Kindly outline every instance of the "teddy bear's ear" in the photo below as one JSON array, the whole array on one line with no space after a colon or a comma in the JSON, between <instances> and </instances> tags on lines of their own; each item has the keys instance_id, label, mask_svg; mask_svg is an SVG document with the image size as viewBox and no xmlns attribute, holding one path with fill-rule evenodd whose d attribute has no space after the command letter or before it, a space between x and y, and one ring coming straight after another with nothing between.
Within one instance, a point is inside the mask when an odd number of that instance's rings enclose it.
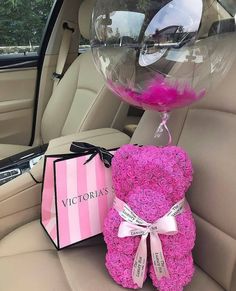
<instances>
[{"instance_id":1,"label":"teddy bear's ear","mask_svg":"<svg viewBox=\"0 0 236 291\"><path fill-rule=\"evenodd\" d=\"M192 165L191 161L187 153L181 148L176 146L171 146L173 147L167 147L165 148L165 152L168 158L169 159L170 159L174 169L173 176L177 176L175 178L176 182L180 187L183 191L182 195L186 194L185 193L188 189L192 181L193 172Z\"/></svg>"},{"instance_id":2,"label":"teddy bear's ear","mask_svg":"<svg viewBox=\"0 0 236 291\"><path fill-rule=\"evenodd\" d=\"M139 149L139 147L138 146L130 145L125 145L118 149L114 156L112 160L112 176L113 184L115 191L115 195L119 198L125 201L130 190L132 189L134 181L133 172L134 164L135 166L134 159Z\"/></svg>"},{"instance_id":3,"label":"teddy bear's ear","mask_svg":"<svg viewBox=\"0 0 236 291\"><path fill-rule=\"evenodd\" d=\"M184 177L185 191L187 191L192 181L193 172L192 163L188 155L183 149L179 147L175 147L175 151L176 155L175 156L177 160L178 165L182 171L182 173Z\"/></svg>"},{"instance_id":4,"label":"teddy bear's ear","mask_svg":"<svg viewBox=\"0 0 236 291\"><path fill-rule=\"evenodd\" d=\"M119 171L122 167L123 171L125 169L125 165L127 165L127 164L134 153L133 152L136 147L128 144L123 146L117 150L112 160L112 170L113 174L117 174L115 173L118 169Z\"/></svg>"}]
</instances>

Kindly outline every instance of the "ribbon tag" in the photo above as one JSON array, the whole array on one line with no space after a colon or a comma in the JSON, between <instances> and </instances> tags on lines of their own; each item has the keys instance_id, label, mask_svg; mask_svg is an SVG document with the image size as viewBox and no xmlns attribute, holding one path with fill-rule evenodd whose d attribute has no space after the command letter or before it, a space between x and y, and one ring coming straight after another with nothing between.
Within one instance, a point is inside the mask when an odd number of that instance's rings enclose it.
<instances>
[{"instance_id":1,"label":"ribbon tag","mask_svg":"<svg viewBox=\"0 0 236 291\"><path fill-rule=\"evenodd\" d=\"M158 234L171 235L175 235L178 231L175 216L183 212L187 203L185 199L183 199L174 205L167 214L162 217L152 224L145 221L136 215L128 205L121 200L116 197L114 203L114 208L125 221L121 222L118 232L118 237L122 238L132 236L141 236L141 238L134 260L132 272L132 277L134 282L141 288L142 288L144 280L146 266L147 264L147 238L150 233L150 240L152 260L156 277L160 279L163 277L169 277L169 272L165 260L161 242Z\"/></svg>"},{"instance_id":2,"label":"ribbon tag","mask_svg":"<svg viewBox=\"0 0 236 291\"><path fill-rule=\"evenodd\" d=\"M145 271L147 263L147 245L146 241L148 236L148 232L147 234L142 235L137 251L135 256L133 265L132 274L133 281L141 288L143 285L143 279L145 275Z\"/></svg>"},{"instance_id":3,"label":"ribbon tag","mask_svg":"<svg viewBox=\"0 0 236 291\"><path fill-rule=\"evenodd\" d=\"M153 250L151 254L152 256L152 260L156 277L159 279L160 279L163 277L169 277L169 273L166 264L162 248L160 238L155 235L152 232L151 234L151 240L150 238L151 246L151 250Z\"/></svg>"},{"instance_id":4,"label":"ribbon tag","mask_svg":"<svg viewBox=\"0 0 236 291\"><path fill-rule=\"evenodd\" d=\"M186 210L186 208L188 204L185 198L183 198L183 199L176 203L170 210L166 215L167 216L176 216L181 213L182 213L185 208Z\"/></svg>"}]
</instances>

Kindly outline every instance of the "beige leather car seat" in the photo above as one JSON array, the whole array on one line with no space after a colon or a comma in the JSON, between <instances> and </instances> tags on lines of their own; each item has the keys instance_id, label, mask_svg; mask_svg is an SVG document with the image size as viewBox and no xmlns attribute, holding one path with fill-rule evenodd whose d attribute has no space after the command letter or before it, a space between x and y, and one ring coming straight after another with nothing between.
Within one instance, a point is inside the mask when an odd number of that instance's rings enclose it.
<instances>
[{"instance_id":1,"label":"beige leather car seat","mask_svg":"<svg viewBox=\"0 0 236 291\"><path fill-rule=\"evenodd\" d=\"M197 237L194 255L196 266L196 272L190 285L184 290L197 291L220 291L225 290L232 291L236 290L236 186L236 101L235 97L236 87L236 65L235 56L229 54L227 59L231 65L226 74L221 76L221 80L210 88L205 98L192 107L175 111L171 116L169 126L173 134L174 143L180 145L190 154L195 171L193 184L188 194L188 199L193 211L197 226ZM55 291L116 291L124 289L116 285L109 276L104 265L105 246L102 241L100 243L91 239L74 247L57 252L37 220L19 228L5 237L0 243L0 290L7 291ZM132 143L149 144L157 144L157 140L152 137L159 121L158 113L146 111L131 141ZM225 47L231 48L236 46L236 38L225 34L222 45L217 48L219 55ZM148 281L142 290L148 291L155 290Z\"/></svg>"},{"instance_id":2,"label":"beige leather car seat","mask_svg":"<svg viewBox=\"0 0 236 291\"><path fill-rule=\"evenodd\" d=\"M72 64L65 74L53 93L46 108L42 119L41 130L42 143L48 143L51 139L90 129L109 127L119 123L118 119L124 119L128 110L128 106L119 100L105 85L102 77L95 67L91 51L87 51L79 56ZM81 35L86 39L89 39L90 29L90 25L89 20L91 16L94 0L85 0L81 5L79 12L79 26ZM28 149L31 147L16 145L0 144L0 159Z\"/></svg>"}]
</instances>

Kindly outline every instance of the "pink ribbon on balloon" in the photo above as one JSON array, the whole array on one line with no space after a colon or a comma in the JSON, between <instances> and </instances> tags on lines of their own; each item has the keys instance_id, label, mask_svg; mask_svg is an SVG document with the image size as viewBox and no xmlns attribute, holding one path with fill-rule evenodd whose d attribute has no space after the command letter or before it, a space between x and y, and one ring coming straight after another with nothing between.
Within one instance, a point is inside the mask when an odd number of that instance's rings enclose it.
<instances>
[{"instance_id":1,"label":"pink ribbon on balloon","mask_svg":"<svg viewBox=\"0 0 236 291\"><path fill-rule=\"evenodd\" d=\"M167 125L167 123L169 119L170 116L168 112L162 112L161 114L161 118L162 120L155 133L154 138L160 138L164 130L165 129L168 134L168 145L171 145L172 141L172 137L169 129Z\"/></svg>"},{"instance_id":2,"label":"pink ribbon on balloon","mask_svg":"<svg viewBox=\"0 0 236 291\"><path fill-rule=\"evenodd\" d=\"M142 288L144 280L146 264L147 264L147 238L150 234L150 242L152 259L155 275L159 281L162 277L169 277L169 274L165 259L159 234L170 235L175 235L178 231L177 224L175 216L183 212L187 204L186 200L184 199L181 200L172 207L169 212L152 224L145 221L136 215L128 205L118 198L116 197L114 201L114 207L122 218L126 220L121 222L118 233L118 237L122 238L127 237L141 236L141 238L135 257L133 265L132 274L133 282L137 284L141 288Z\"/></svg>"}]
</instances>

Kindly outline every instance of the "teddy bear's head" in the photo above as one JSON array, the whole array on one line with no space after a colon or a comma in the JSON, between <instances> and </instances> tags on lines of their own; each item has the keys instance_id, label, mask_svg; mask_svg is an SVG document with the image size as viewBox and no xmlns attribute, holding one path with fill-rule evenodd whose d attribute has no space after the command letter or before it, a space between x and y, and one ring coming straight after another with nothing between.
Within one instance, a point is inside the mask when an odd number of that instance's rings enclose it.
<instances>
[{"instance_id":1,"label":"teddy bear's head","mask_svg":"<svg viewBox=\"0 0 236 291\"><path fill-rule=\"evenodd\" d=\"M187 155L181 148L174 146L163 147L149 146L143 146L125 145L118 150L115 155L112 162L112 167L113 183L116 196L125 202L129 201L129 195L134 195L134 191L145 189L151 193L163 197L171 206L183 198L192 181L192 167L190 159Z\"/></svg>"}]
</instances>

